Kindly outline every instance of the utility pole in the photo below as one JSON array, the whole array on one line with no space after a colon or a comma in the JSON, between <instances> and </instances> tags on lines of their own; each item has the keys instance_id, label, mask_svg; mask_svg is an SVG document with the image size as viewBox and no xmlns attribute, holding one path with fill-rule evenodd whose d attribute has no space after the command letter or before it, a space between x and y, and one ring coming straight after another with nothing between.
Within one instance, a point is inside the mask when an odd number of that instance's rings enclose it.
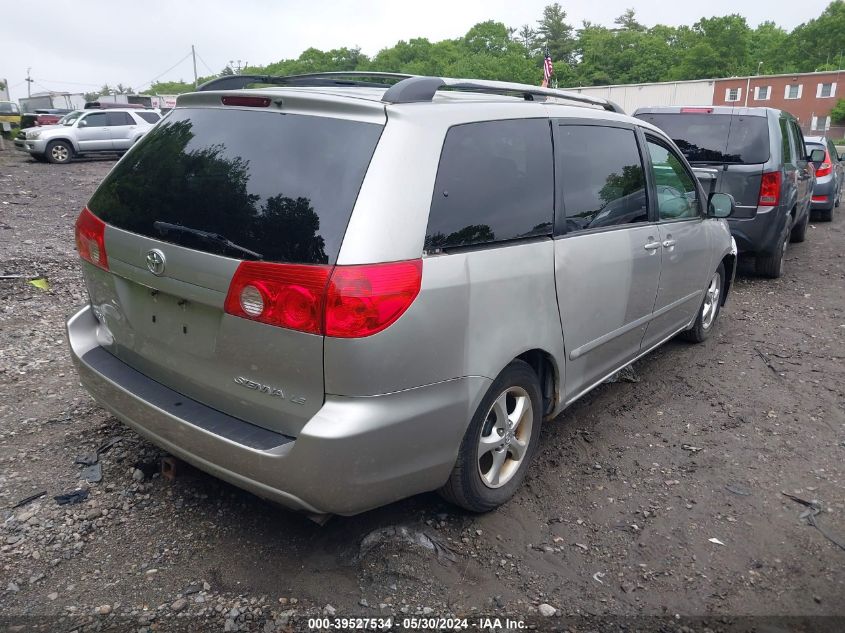
<instances>
[{"instance_id":1,"label":"utility pole","mask_svg":"<svg viewBox=\"0 0 845 633\"><path fill-rule=\"evenodd\" d=\"M195 48L192 43L191 50L193 63L194 83L196 89L198 86L198 79L197 72L196 57Z\"/></svg>"},{"instance_id":2,"label":"utility pole","mask_svg":"<svg viewBox=\"0 0 845 633\"><path fill-rule=\"evenodd\" d=\"M31 85L34 81L30 76L31 71L31 67L27 69L27 76L25 80L27 83L27 90L28 98L31 97Z\"/></svg>"}]
</instances>

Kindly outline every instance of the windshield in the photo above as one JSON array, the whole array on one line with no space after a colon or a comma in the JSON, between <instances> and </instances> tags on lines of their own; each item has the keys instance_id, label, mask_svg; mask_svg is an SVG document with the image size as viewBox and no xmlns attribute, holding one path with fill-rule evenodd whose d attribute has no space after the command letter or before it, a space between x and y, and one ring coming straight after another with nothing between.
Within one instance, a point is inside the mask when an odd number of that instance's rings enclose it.
<instances>
[{"instance_id":1,"label":"windshield","mask_svg":"<svg viewBox=\"0 0 845 633\"><path fill-rule=\"evenodd\" d=\"M0 102L0 114L19 114L19 110L16 104L12 102Z\"/></svg>"},{"instance_id":2,"label":"windshield","mask_svg":"<svg viewBox=\"0 0 845 633\"><path fill-rule=\"evenodd\" d=\"M189 248L236 258L296 263L333 264L337 258L344 232L383 126L378 124L327 117L215 108L189 108L173 110L112 170L90 201L89 209L102 220L116 227Z\"/></svg>"},{"instance_id":3,"label":"windshield","mask_svg":"<svg viewBox=\"0 0 845 633\"><path fill-rule=\"evenodd\" d=\"M74 111L67 114L59 120L59 123L66 126L72 126L76 121L84 113L81 111Z\"/></svg>"},{"instance_id":4,"label":"windshield","mask_svg":"<svg viewBox=\"0 0 845 633\"><path fill-rule=\"evenodd\" d=\"M695 113L655 113L638 115L638 117L660 128L670 136L684 154L690 163L731 163L748 164L765 163L770 157L767 117L725 114Z\"/></svg>"}]
</instances>

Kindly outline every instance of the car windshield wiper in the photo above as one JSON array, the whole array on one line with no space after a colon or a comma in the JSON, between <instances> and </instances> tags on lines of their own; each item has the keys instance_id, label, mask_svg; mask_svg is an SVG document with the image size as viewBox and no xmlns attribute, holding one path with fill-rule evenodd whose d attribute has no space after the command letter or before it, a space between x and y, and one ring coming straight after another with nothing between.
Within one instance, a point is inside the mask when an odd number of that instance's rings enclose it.
<instances>
[{"instance_id":1,"label":"car windshield wiper","mask_svg":"<svg viewBox=\"0 0 845 633\"><path fill-rule=\"evenodd\" d=\"M185 226L159 221L155 221L152 226L164 235L172 231L174 232L185 233L196 236L200 238L249 255L259 260L264 259L261 254L239 245L219 234Z\"/></svg>"}]
</instances>

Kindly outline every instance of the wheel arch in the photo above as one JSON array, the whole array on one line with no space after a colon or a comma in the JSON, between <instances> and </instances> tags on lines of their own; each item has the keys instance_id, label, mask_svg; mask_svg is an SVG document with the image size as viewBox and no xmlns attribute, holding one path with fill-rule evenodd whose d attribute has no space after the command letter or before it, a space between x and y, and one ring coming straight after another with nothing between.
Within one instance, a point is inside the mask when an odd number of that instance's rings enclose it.
<instances>
[{"instance_id":1,"label":"wheel arch","mask_svg":"<svg viewBox=\"0 0 845 633\"><path fill-rule=\"evenodd\" d=\"M543 400L543 415L548 416L554 411L560 399L561 374L560 369L553 356L545 350L538 348L534 348L518 355L513 359L526 362L534 371L537 375L540 383Z\"/></svg>"},{"instance_id":2,"label":"wheel arch","mask_svg":"<svg viewBox=\"0 0 845 633\"><path fill-rule=\"evenodd\" d=\"M46 140L45 149L45 153L51 144L55 142L63 142L67 143L70 147L73 154L78 154L78 147L74 140L70 137L56 137L54 138L50 138Z\"/></svg>"},{"instance_id":3,"label":"wheel arch","mask_svg":"<svg viewBox=\"0 0 845 633\"><path fill-rule=\"evenodd\" d=\"M737 254L729 253L722 258L721 263L724 267L725 275L724 283L725 287L721 299L721 305L724 306L726 304L727 298L732 288L735 276L737 264Z\"/></svg>"}]
</instances>

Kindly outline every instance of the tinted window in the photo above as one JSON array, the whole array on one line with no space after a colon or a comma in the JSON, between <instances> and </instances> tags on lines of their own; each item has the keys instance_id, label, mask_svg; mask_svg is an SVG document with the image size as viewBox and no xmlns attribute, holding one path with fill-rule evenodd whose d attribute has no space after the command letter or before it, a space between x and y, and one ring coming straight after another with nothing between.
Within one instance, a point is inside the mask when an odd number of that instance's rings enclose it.
<instances>
[{"instance_id":1,"label":"tinted window","mask_svg":"<svg viewBox=\"0 0 845 633\"><path fill-rule=\"evenodd\" d=\"M544 119L482 122L451 127L446 136L436 179L425 242L426 251L548 234L552 231L553 207L553 159L549 121Z\"/></svg>"},{"instance_id":2,"label":"tinted window","mask_svg":"<svg viewBox=\"0 0 845 633\"><path fill-rule=\"evenodd\" d=\"M14 103L10 102L0 102L0 114L19 114L18 106Z\"/></svg>"},{"instance_id":3,"label":"tinted window","mask_svg":"<svg viewBox=\"0 0 845 633\"><path fill-rule=\"evenodd\" d=\"M659 215L660 220L666 220L694 218L699 216L699 211L697 189L693 178L684 167L679 157L664 146L652 140L648 140L647 143L652 165Z\"/></svg>"},{"instance_id":4,"label":"tinted window","mask_svg":"<svg viewBox=\"0 0 845 633\"><path fill-rule=\"evenodd\" d=\"M765 163L770 156L768 125L766 117L720 114L695 113L659 113L638 115L638 117L662 129L676 144L690 163Z\"/></svg>"},{"instance_id":5,"label":"tinted window","mask_svg":"<svg viewBox=\"0 0 845 633\"><path fill-rule=\"evenodd\" d=\"M303 263L334 263L354 204L383 126L376 124L323 117L226 109L176 109L134 147L106 178L89 202L89 208L103 220L120 228L191 248L237 258Z\"/></svg>"},{"instance_id":6,"label":"tinted window","mask_svg":"<svg viewBox=\"0 0 845 633\"><path fill-rule=\"evenodd\" d=\"M793 132L795 141L795 152L797 160L802 160L806 159L807 153L804 143L803 134L797 124L794 120L790 120L790 126Z\"/></svg>"},{"instance_id":7,"label":"tinted window","mask_svg":"<svg viewBox=\"0 0 845 633\"><path fill-rule=\"evenodd\" d=\"M794 140L790 140L791 135L786 118L780 118L779 123L781 131L783 160L784 163L793 163L793 152Z\"/></svg>"},{"instance_id":8,"label":"tinted window","mask_svg":"<svg viewBox=\"0 0 845 633\"><path fill-rule=\"evenodd\" d=\"M634 131L629 129L594 126L561 125L557 139L556 154L560 167L562 199L565 213L565 231L570 232L647 221L648 217L644 173Z\"/></svg>"},{"instance_id":9,"label":"tinted window","mask_svg":"<svg viewBox=\"0 0 845 633\"><path fill-rule=\"evenodd\" d=\"M107 114L105 113L94 113L86 116L80 123L85 122L85 127L100 127L108 125Z\"/></svg>"},{"instance_id":10,"label":"tinted window","mask_svg":"<svg viewBox=\"0 0 845 633\"><path fill-rule=\"evenodd\" d=\"M136 124L131 115L125 112L109 112L107 114L108 126L127 126Z\"/></svg>"},{"instance_id":11,"label":"tinted window","mask_svg":"<svg viewBox=\"0 0 845 633\"><path fill-rule=\"evenodd\" d=\"M834 144L832 140L827 140L827 148L830 158L832 162L836 163L840 162L839 159L839 155Z\"/></svg>"},{"instance_id":12,"label":"tinted window","mask_svg":"<svg viewBox=\"0 0 845 633\"><path fill-rule=\"evenodd\" d=\"M160 118L159 114L152 112L137 112L136 114L145 121L152 124L156 123Z\"/></svg>"}]
</instances>

